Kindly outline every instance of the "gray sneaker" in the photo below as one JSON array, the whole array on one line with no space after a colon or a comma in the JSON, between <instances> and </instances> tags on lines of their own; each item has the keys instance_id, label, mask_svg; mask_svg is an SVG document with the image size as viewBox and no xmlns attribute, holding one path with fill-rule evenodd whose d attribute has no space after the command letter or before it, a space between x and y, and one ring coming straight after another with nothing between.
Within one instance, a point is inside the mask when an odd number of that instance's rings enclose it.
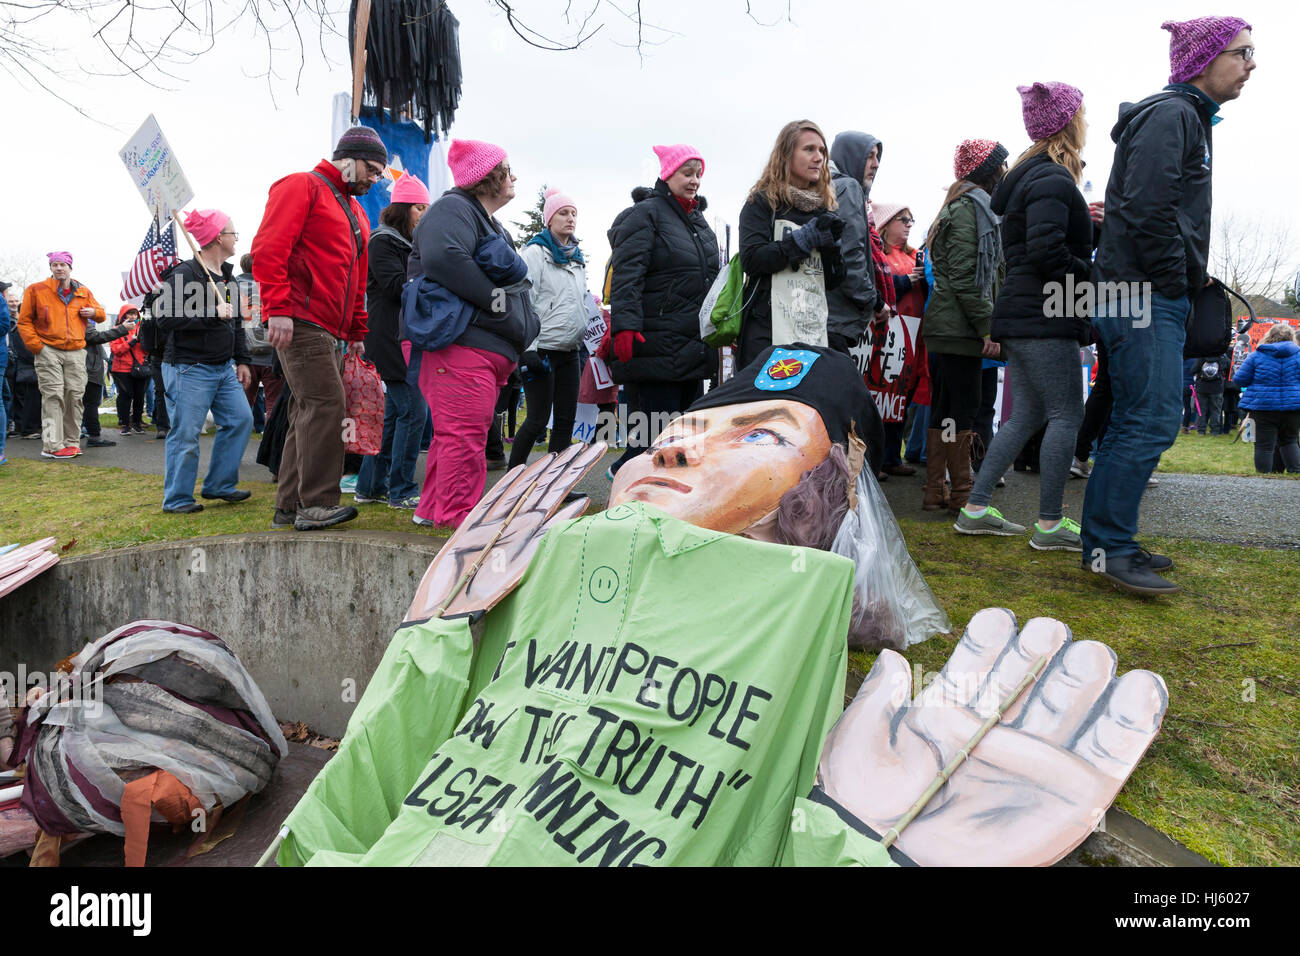
<instances>
[{"instance_id":1,"label":"gray sneaker","mask_svg":"<svg viewBox=\"0 0 1300 956\"><path fill-rule=\"evenodd\" d=\"M296 519L296 512L291 510L287 511L276 508L270 525L274 529L283 529L293 527Z\"/></svg>"},{"instance_id":2,"label":"gray sneaker","mask_svg":"<svg viewBox=\"0 0 1300 956\"><path fill-rule=\"evenodd\" d=\"M953 527L958 533L975 535L988 534L1000 536L1014 536L1022 534L1026 531L1025 527L1005 520L997 509L989 506L979 518L972 517L964 507L960 510L957 521Z\"/></svg>"},{"instance_id":3,"label":"gray sneaker","mask_svg":"<svg viewBox=\"0 0 1300 956\"><path fill-rule=\"evenodd\" d=\"M1082 552L1082 544L1080 534L1080 526L1071 519L1064 518L1054 531L1049 533L1042 530L1039 522L1035 522L1033 535L1030 541L1030 546L1036 550L1044 551L1055 550Z\"/></svg>"},{"instance_id":4,"label":"gray sneaker","mask_svg":"<svg viewBox=\"0 0 1300 956\"><path fill-rule=\"evenodd\" d=\"M300 506L297 510L294 528L299 531L317 530L329 527L354 519L358 513L355 507L341 505L332 507L320 506L304 507Z\"/></svg>"},{"instance_id":5,"label":"gray sneaker","mask_svg":"<svg viewBox=\"0 0 1300 956\"><path fill-rule=\"evenodd\" d=\"M1072 476L1085 479L1089 478L1092 468L1090 461L1073 458L1072 464L1069 471Z\"/></svg>"},{"instance_id":6,"label":"gray sneaker","mask_svg":"<svg viewBox=\"0 0 1300 956\"><path fill-rule=\"evenodd\" d=\"M420 495L415 495L402 499L388 502L388 507L392 509L403 510L415 510L418 506L420 502Z\"/></svg>"}]
</instances>

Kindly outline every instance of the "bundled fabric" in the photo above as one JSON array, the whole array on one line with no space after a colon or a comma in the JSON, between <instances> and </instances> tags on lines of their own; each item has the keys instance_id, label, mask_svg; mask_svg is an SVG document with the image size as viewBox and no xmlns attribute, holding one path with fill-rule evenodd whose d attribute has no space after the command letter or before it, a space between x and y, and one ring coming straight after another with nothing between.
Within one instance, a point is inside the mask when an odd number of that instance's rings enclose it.
<instances>
[{"instance_id":1,"label":"bundled fabric","mask_svg":"<svg viewBox=\"0 0 1300 956\"><path fill-rule=\"evenodd\" d=\"M362 109L404 111L424 129L426 142L433 138L437 127L445 134L454 120L461 89L461 64L458 36L459 23L443 0L372 0L366 43L365 80ZM352 0L349 15L349 49L355 50L357 1Z\"/></svg>"},{"instance_id":2,"label":"bundled fabric","mask_svg":"<svg viewBox=\"0 0 1300 956\"><path fill-rule=\"evenodd\" d=\"M168 819L178 805L210 812L265 788L288 745L263 695L232 651L214 635L186 625L149 620L130 623L93 642L71 659L71 671L57 674L51 689L25 711L15 761L27 764L22 806L50 836L103 831L139 841L147 835L148 813L140 813L141 805L153 808L155 820Z\"/></svg>"},{"instance_id":3,"label":"bundled fabric","mask_svg":"<svg viewBox=\"0 0 1300 956\"><path fill-rule=\"evenodd\" d=\"M435 351L453 344L468 327L473 317L474 307L446 287L422 275L407 282L402 291L402 337L410 341L414 350ZM489 279L498 284L504 296L518 295L530 289L527 265L502 236L491 234L481 241L475 251L474 261Z\"/></svg>"}]
</instances>

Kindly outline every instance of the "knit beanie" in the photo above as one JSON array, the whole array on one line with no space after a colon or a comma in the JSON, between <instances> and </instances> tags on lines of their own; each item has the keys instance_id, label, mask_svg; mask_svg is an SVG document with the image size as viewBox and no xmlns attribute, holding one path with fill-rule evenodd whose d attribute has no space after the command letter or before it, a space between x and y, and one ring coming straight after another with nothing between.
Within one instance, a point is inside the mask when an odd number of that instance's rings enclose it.
<instances>
[{"instance_id":1,"label":"knit beanie","mask_svg":"<svg viewBox=\"0 0 1300 956\"><path fill-rule=\"evenodd\" d=\"M431 200L430 194L427 188L415 175L407 173L401 176L394 185L390 195L390 202L395 203L429 204Z\"/></svg>"},{"instance_id":2,"label":"knit beanie","mask_svg":"<svg viewBox=\"0 0 1300 956\"><path fill-rule=\"evenodd\" d=\"M571 197L557 189L548 189L545 193L545 199L542 218L544 225L548 226L551 219L557 211L567 206L571 206L577 209L576 203Z\"/></svg>"},{"instance_id":3,"label":"knit beanie","mask_svg":"<svg viewBox=\"0 0 1300 956\"><path fill-rule=\"evenodd\" d=\"M983 139L969 139L962 142L957 148L954 163L955 178L971 180L984 178L1002 165L1009 155L1008 150L1001 144L993 140Z\"/></svg>"},{"instance_id":4,"label":"knit beanie","mask_svg":"<svg viewBox=\"0 0 1300 956\"><path fill-rule=\"evenodd\" d=\"M448 151L447 160L452 173L455 186L463 189L471 187L478 183L508 157L505 150L496 145L480 141L454 139Z\"/></svg>"},{"instance_id":5,"label":"knit beanie","mask_svg":"<svg viewBox=\"0 0 1300 956\"><path fill-rule=\"evenodd\" d=\"M194 238L200 248L206 246L218 236L229 221L229 216L220 210L211 209L207 210L196 210L188 214L184 221L184 225Z\"/></svg>"},{"instance_id":6,"label":"knit beanie","mask_svg":"<svg viewBox=\"0 0 1300 956\"><path fill-rule=\"evenodd\" d=\"M381 164L388 164L388 151L377 131L364 125L350 127L339 139L332 156L333 160L352 158L372 161Z\"/></svg>"},{"instance_id":7,"label":"knit beanie","mask_svg":"<svg viewBox=\"0 0 1300 956\"><path fill-rule=\"evenodd\" d=\"M1237 17L1204 17L1184 22L1168 21L1162 23L1161 28L1170 32L1170 62L1171 68L1170 83L1185 82L1203 73L1213 59L1220 54L1241 30L1254 30L1250 24Z\"/></svg>"},{"instance_id":8,"label":"knit beanie","mask_svg":"<svg viewBox=\"0 0 1300 956\"><path fill-rule=\"evenodd\" d=\"M1016 87L1022 99L1022 111L1025 128L1031 140L1038 141L1046 139L1064 129L1071 121L1082 103L1083 95L1081 91L1066 83L1051 81L1036 82L1031 85Z\"/></svg>"},{"instance_id":9,"label":"knit beanie","mask_svg":"<svg viewBox=\"0 0 1300 956\"><path fill-rule=\"evenodd\" d=\"M910 208L904 204L873 201L871 203L875 229L881 234L889 221Z\"/></svg>"},{"instance_id":10,"label":"knit beanie","mask_svg":"<svg viewBox=\"0 0 1300 956\"><path fill-rule=\"evenodd\" d=\"M677 144L665 146L654 146L653 150L661 161L660 178L666 182L682 165L691 160L698 160L701 165L701 176L704 170L704 160L701 154L693 147L686 144Z\"/></svg>"},{"instance_id":11,"label":"knit beanie","mask_svg":"<svg viewBox=\"0 0 1300 956\"><path fill-rule=\"evenodd\" d=\"M72 267L73 262L71 254L65 251L56 251L47 253L47 258L49 262L63 262Z\"/></svg>"}]
</instances>

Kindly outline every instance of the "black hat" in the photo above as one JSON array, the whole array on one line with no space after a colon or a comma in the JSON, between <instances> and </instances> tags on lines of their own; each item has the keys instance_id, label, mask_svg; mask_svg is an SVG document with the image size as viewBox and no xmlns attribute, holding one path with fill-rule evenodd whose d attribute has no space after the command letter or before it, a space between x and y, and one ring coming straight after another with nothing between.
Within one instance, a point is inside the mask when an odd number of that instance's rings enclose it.
<instances>
[{"instance_id":1,"label":"black hat","mask_svg":"<svg viewBox=\"0 0 1300 956\"><path fill-rule=\"evenodd\" d=\"M847 356L830 348L794 343L787 346L769 347L752 363L692 404L688 411L759 401L786 399L803 403L819 413L831 441L847 446L850 429L867 445L866 457L876 474L880 470L884 445L883 426L876 406L856 364Z\"/></svg>"}]
</instances>

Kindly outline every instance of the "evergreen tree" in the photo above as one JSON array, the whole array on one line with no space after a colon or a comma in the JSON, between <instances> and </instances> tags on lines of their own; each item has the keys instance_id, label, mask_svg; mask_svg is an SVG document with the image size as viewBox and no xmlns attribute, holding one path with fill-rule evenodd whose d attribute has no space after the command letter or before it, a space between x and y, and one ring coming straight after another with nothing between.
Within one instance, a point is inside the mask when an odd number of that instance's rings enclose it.
<instances>
[{"instance_id":1,"label":"evergreen tree","mask_svg":"<svg viewBox=\"0 0 1300 956\"><path fill-rule=\"evenodd\" d=\"M543 215L547 185L543 184L539 190L535 206L526 211L526 221L512 223L518 231L517 244L521 247L545 229Z\"/></svg>"}]
</instances>

